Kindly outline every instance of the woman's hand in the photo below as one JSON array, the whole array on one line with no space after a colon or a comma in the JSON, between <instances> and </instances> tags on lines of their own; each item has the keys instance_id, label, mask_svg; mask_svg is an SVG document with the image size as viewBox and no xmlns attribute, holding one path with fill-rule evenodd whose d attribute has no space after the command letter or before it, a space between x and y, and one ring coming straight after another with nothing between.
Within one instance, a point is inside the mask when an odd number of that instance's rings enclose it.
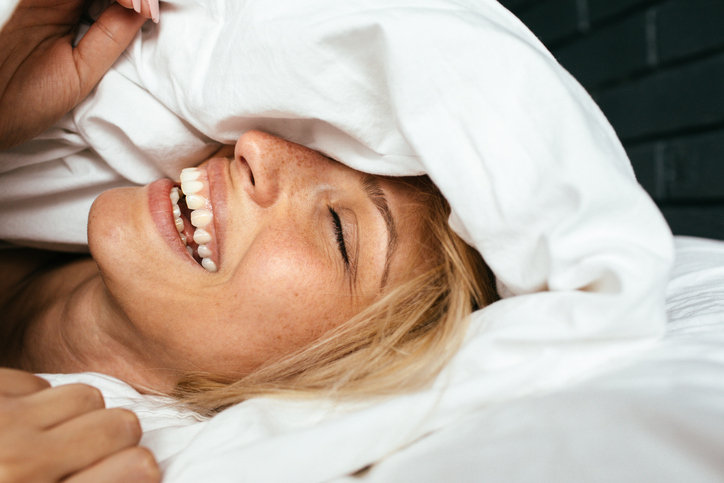
<instances>
[{"instance_id":1,"label":"woman's hand","mask_svg":"<svg viewBox=\"0 0 724 483\"><path fill-rule=\"evenodd\" d=\"M50 126L84 99L125 49L148 17L158 18L158 0L119 0L104 11L74 49L72 44L86 0L22 0L13 15L0 33L0 149L6 149L30 139ZM135 4L141 14L131 11Z\"/></svg>"},{"instance_id":2,"label":"woman's hand","mask_svg":"<svg viewBox=\"0 0 724 483\"><path fill-rule=\"evenodd\" d=\"M120 409L105 409L102 395L97 389L81 384L66 385L53 388L44 380L26 372L0 368L0 482L60 482L69 483L102 482L160 482L160 473L152 455L147 449L136 446L141 436L141 429L137 418L132 412Z\"/></svg>"}]
</instances>

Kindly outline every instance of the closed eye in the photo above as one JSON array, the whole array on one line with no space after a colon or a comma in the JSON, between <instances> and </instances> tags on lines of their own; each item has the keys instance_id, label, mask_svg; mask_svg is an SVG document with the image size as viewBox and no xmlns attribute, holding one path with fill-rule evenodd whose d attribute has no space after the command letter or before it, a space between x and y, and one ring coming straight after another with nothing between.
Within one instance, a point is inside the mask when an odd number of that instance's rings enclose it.
<instances>
[{"instance_id":1,"label":"closed eye","mask_svg":"<svg viewBox=\"0 0 724 483\"><path fill-rule=\"evenodd\" d=\"M336 211L331 207L329 207L329 211L332 217L333 225L339 250L346 267L349 269L350 264L343 232L341 221Z\"/></svg>"}]
</instances>

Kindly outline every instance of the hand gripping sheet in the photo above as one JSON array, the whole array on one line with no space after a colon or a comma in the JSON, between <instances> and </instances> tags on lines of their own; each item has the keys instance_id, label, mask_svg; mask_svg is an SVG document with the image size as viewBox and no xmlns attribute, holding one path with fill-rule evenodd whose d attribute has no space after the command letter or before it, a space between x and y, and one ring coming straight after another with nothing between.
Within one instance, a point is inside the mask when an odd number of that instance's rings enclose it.
<instances>
[{"instance_id":1,"label":"hand gripping sheet","mask_svg":"<svg viewBox=\"0 0 724 483\"><path fill-rule=\"evenodd\" d=\"M607 362L645 347L662 334L664 325L663 293L673 254L671 236L659 212L635 180L629 162L610 125L587 94L517 19L493 0L361 0L200 1L179 0L163 2L159 26L148 24L92 96L61 122L64 136L77 136L93 151L87 162L113 172L114 182L145 183L203 159L217 142L233 143L247 129L261 129L316 149L359 170L386 175L429 174L452 204L452 227L481 251L509 296L474 315L466 343L430 390L378 402L334 407L321 402L253 400L234 407L213 419L174 456L163 461L167 481L325 481L356 470L455 420L475 408L549 390L592 373ZM34 156L32 142L13 151L14 160Z\"/></svg>"}]
</instances>

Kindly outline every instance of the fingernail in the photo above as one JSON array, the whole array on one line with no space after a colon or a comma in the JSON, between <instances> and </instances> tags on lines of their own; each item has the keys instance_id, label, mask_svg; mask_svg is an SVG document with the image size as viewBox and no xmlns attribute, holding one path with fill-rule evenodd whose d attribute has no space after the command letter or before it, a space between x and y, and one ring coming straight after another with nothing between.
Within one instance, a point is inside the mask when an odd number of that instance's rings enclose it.
<instances>
[{"instance_id":1,"label":"fingernail","mask_svg":"<svg viewBox=\"0 0 724 483\"><path fill-rule=\"evenodd\" d=\"M134 10L138 13L141 13L141 0L132 0Z\"/></svg>"},{"instance_id":2,"label":"fingernail","mask_svg":"<svg viewBox=\"0 0 724 483\"><path fill-rule=\"evenodd\" d=\"M151 13L151 18L155 24L159 22L159 15L160 11L159 6L159 0L147 0L148 2Z\"/></svg>"}]
</instances>

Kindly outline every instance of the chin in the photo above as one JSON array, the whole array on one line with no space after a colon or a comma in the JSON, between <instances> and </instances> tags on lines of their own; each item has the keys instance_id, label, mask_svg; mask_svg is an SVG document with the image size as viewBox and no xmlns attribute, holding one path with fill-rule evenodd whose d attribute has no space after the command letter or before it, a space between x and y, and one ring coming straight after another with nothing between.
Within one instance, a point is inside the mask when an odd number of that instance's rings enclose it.
<instances>
[{"instance_id":1,"label":"chin","mask_svg":"<svg viewBox=\"0 0 724 483\"><path fill-rule=\"evenodd\" d=\"M133 220L129 216L129 201L133 199L134 191L140 188L117 188L103 192L93 203L90 210L88 222L88 238L89 248L94 259L100 265L109 257L113 258L124 253L129 240L130 232L126 225Z\"/></svg>"},{"instance_id":2,"label":"chin","mask_svg":"<svg viewBox=\"0 0 724 483\"><path fill-rule=\"evenodd\" d=\"M93 203L89 214L88 227L88 241L91 254L98 266L106 286L110 289L115 285L125 285L138 274L138 265L145 258L152 258L152 254L143 253L150 250L143 224L145 203L140 203L144 198L144 188L116 188L102 193Z\"/></svg>"},{"instance_id":3,"label":"chin","mask_svg":"<svg viewBox=\"0 0 724 483\"><path fill-rule=\"evenodd\" d=\"M90 252L98 267L109 296L131 324L152 338L161 338L169 329L163 320L178 320L183 314L179 313L177 271L184 261L173 253L157 230L149 209L147 187L114 189L104 192L94 202L89 213L88 236Z\"/></svg>"}]
</instances>

